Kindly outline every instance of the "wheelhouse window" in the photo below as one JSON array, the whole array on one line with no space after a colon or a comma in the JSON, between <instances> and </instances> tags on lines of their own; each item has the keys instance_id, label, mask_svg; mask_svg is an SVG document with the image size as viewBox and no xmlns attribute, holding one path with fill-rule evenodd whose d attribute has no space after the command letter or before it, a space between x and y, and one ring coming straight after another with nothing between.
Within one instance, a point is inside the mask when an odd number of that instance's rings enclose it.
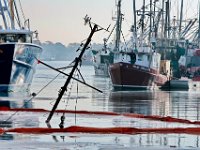
<instances>
[{"instance_id":1,"label":"wheelhouse window","mask_svg":"<svg viewBox=\"0 0 200 150\"><path fill-rule=\"evenodd\" d=\"M32 41L31 36L32 35L26 34L0 34L0 43L15 42L23 43L26 42L31 43L31 39Z\"/></svg>"}]
</instances>

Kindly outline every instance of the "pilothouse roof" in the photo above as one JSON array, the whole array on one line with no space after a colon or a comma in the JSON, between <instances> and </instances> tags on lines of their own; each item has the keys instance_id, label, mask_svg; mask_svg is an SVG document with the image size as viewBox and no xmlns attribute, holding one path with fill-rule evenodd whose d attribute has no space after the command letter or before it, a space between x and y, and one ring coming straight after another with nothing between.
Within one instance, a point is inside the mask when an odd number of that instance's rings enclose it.
<instances>
[{"instance_id":1,"label":"pilothouse roof","mask_svg":"<svg viewBox=\"0 0 200 150\"><path fill-rule=\"evenodd\" d=\"M33 31L28 30L24 29L18 30L16 29L4 30L5 29L1 30L0 28L0 34L33 34Z\"/></svg>"}]
</instances>

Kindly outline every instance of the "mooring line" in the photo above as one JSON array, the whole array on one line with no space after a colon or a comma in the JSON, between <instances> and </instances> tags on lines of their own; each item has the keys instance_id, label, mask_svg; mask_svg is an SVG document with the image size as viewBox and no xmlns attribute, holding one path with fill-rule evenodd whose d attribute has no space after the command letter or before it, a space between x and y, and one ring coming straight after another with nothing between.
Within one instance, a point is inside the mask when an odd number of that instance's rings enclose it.
<instances>
[{"instance_id":1,"label":"mooring line","mask_svg":"<svg viewBox=\"0 0 200 150\"><path fill-rule=\"evenodd\" d=\"M53 79L44 86L36 93L32 94L32 97L27 101L28 103L32 100L39 94L48 86L61 74L59 72ZM10 119L18 113L18 110L15 111L17 112L15 112L4 121L5 122L9 121ZM26 105L24 104L20 107L22 108ZM20 109L19 110L20 112Z\"/></svg>"}]
</instances>

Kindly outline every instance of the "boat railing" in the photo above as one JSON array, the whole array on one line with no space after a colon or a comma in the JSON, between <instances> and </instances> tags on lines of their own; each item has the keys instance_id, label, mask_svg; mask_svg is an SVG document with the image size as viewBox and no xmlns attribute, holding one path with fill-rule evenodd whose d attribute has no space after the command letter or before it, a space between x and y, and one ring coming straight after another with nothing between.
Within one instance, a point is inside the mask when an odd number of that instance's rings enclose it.
<instances>
[{"instance_id":1,"label":"boat railing","mask_svg":"<svg viewBox=\"0 0 200 150\"><path fill-rule=\"evenodd\" d=\"M133 69L134 68L141 70L150 71L150 69L149 68L145 66L133 65Z\"/></svg>"}]
</instances>

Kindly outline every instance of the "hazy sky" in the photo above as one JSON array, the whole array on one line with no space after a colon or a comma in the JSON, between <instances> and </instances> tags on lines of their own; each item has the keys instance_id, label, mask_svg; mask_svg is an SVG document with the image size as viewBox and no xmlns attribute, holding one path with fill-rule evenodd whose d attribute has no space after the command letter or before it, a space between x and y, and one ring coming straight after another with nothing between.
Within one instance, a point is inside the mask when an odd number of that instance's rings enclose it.
<instances>
[{"instance_id":1,"label":"hazy sky","mask_svg":"<svg viewBox=\"0 0 200 150\"><path fill-rule=\"evenodd\" d=\"M112 21L112 14L114 15L116 9L115 6L115 0L21 0L21 1L26 18L30 18L31 23L31 27L33 30L37 29L39 33L40 40L45 41L49 40L55 42L57 41L66 44L73 42L80 42L85 39L86 39L90 32L89 26L84 26L84 22L83 18L87 13L92 19L92 21L106 28L111 24L114 25L114 21ZM103 41L102 40L106 36L104 31L100 31L94 35L93 40L95 42ZM124 6L122 7L127 8L126 13L130 15L132 10L132 5L131 0L124 0L128 2L123 2ZM131 24L132 19L131 17L130 22Z\"/></svg>"},{"instance_id":2,"label":"hazy sky","mask_svg":"<svg viewBox=\"0 0 200 150\"><path fill-rule=\"evenodd\" d=\"M106 28L111 24L113 28L114 22L111 17L114 16L116 10L115 3L116 0L21 0L21 1L26 18L30 18L31 29L38 30L40 39L42 42L46 41L61 42L66 45L73 42L80 42L85 39L86 39L90 32L89 26L84 26L83 18L87 13L92 19L92 21ZM125 34L128 33L128 29L129 29L133 19L132 12L132 0L122 0L122 12L126 15L123 28L125 30ZM104 31L99 31L101 32L96 33L93 38L93 42L101 42L103 38L107 37ZM190 8L197 7L195 3L196 0L184 0ZM175 0L176 2L181 0ZM142 2L142 0L137 1ZM172 5L176 4L174 2Z\"/></svg>"}]
</instances>

